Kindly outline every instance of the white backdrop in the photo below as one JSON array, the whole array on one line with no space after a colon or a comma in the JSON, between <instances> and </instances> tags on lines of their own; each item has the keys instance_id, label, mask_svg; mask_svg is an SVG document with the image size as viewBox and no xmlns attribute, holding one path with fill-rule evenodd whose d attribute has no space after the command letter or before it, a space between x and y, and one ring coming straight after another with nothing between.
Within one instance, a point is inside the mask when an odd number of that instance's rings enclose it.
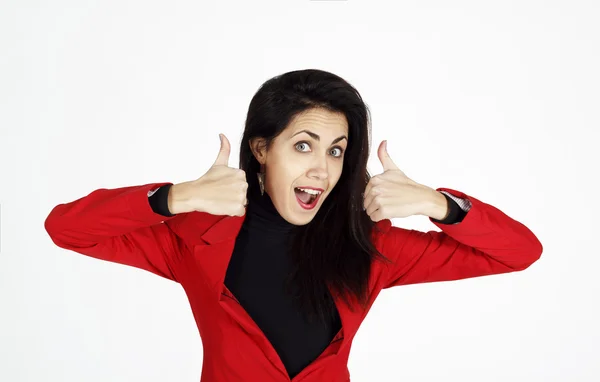
<instances>
[{"instance_id":1,"label":"white backdrop","mask_svg":"<svg viewBox=\"0 0 600 382\"><path fill-rule=\"evenodd\" d=\"M272 76L295 69L316 68L335 72L357 87L372 111L374 148L385 138L393 160L414 180L432 187L452 187L491 204L529 227L545 245L542 258L525 272L450 282L393 288L382 293L354 340L349 365L352 381L528 381L600 381L599 255L596 242L600 213L597 177L600 86L600 8L596 1L338 1L112 1L68 0L50 2L14 0L0 4L0 219L0 380L8 382L43 381L79 382L112 381L199 381L203 347L181 286L138 269L96 260L55 247L42 225L53 206L76 199L96 189L169 181L174 183L195 179L211 167L219 148L218 132L224 132L233 145L230 166L237 166L239 144L249 100L261 84ZM438 230L426 217L395 219L394 225L424 230ZM382 171L373 149L369 169L373 175Z\"/></svg>"}]
</instances>

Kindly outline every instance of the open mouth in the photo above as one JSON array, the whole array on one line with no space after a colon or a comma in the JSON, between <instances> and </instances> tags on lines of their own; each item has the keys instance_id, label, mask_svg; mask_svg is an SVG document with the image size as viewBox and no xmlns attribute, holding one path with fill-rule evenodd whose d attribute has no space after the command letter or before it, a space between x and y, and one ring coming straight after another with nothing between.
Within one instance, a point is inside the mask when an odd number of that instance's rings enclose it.
<instances>
[{"instance_id":1,"label":"open mouth","mask_svg":"<svg viewBox=\"0 0 600 382\"><path fill-rule=\"evenodd\" d=\"M322 192L309 189L297 188L294 189L296 198L301 207L305 209L309 210L315 207L319 200Z\"/></svg>"}]
</instances>

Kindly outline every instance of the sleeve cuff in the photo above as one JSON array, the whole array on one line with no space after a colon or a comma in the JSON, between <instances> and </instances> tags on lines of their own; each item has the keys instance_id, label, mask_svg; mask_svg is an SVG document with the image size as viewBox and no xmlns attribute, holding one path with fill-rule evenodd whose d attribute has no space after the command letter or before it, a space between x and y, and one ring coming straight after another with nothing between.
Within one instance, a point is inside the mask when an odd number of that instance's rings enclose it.
<instances>
[{"instance_id":1,"label":"sleeve cuff","mask_svg":"<svg viewBox=\"0 0 600 382\"><path fill-rule=\"evenodd\" d=\"M471 206L469 201L466 199L462 199L454 196L444 191L439 191L443 194L447 201L449 209L449 213L444 219L440 220L429 218L434 222L440 224L458 224L463 220Z\"/></svg>"},{"instance_id":2,"label":"sleeve cuff","mask_svg":"<svg viewBox=\"0 0 600 382\"><path fill-rule=\"evenodd\" d=\"M170 212L168 206L168 197L169 191L173 184L168 184L156 189L148 192L148 199L151 207L154 212L160 215L167 217L172 217L176 215Z\"/></svg>"}]
</instances>

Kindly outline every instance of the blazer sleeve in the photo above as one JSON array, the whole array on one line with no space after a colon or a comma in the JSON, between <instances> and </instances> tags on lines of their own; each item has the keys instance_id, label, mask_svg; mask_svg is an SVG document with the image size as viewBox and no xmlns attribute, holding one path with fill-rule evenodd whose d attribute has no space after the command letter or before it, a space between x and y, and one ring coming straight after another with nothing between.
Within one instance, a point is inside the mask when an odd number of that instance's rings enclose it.
<instances>
[{"instance_id":1,"label":"blazer sleeve","mask_svg":"<svg viewBox=\"0 0 600 382\"><path fill-rule=\"evenodd\" d=\"M391 226L389 219L380 225L384 227L380 243L380 252L393 262L385 272L383 288L420 283L456 280L523 270L539 259L543 250L542 244L532 232L521 223L511 218L498 209L462 192L446 188L438 188L437 191L450 193L456 197L468 202L468 211L461 222L450 224L443 224L430 218L431 222L442 230L425 232Z\"/></svg>"},{"instance_id":2,"label":"blazer sleeve","mask_svg":"<svg viewBox=\"0 0 600 382\"><path fill-rule=\"evenodd\" d=\"M110 189L98 189L83 197L71 202L54 206L45 221L44 226L52 241L59 247L98 259L127 265L142 269L171 280L177 281L173 263L180 256L182 243L165 222L179 215L164 216L154 211L149 202L149 198L159 187L173 183L154 183L145 185Z\"/></svg>"}]
</instances>

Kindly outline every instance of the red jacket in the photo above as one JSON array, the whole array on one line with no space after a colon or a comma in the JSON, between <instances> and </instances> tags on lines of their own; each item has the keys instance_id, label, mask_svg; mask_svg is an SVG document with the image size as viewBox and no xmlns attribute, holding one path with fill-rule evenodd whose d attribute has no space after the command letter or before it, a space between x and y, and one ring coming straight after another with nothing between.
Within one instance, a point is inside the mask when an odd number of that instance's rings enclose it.
<instances>
[{"instance_id":1,"label":"red jacket","mask_svg":"<svg viewBox=\"0 0 600 382\"><path fill-rule=\"evenodd\" d=\"M56 246L96 258L139 268L180 283L188 297L203 344L202 382L233 382L237 381L278 382L290 381L283 364L265 336L225 286L223 281L236 238L245 217L219 216L196 212L167 217L154 213L149 204L148 192L168 183L154 183L145 185L111 189L99 189L80 199L54 207L45 221L45 228ZM529 229L494 207L461 192L445 188L438 188L471 202L472 206L462 222L451 225L433 223L443 231L424 232L394 227L388 219L376 223L382 232L374 232L372 236L378 250L395 263L390 266L378 261L374 262L370 285L370 307L382 289L400 285L461 279L524 270L539 258L542 252L542 244ZM357 309L353 312L333 294L342 322L342 328L322 354L293 379L292 381L315 382L329 381L334 382L350 381L347 363L353 339L368 310Z\"/></svg>"}]
</instances>

